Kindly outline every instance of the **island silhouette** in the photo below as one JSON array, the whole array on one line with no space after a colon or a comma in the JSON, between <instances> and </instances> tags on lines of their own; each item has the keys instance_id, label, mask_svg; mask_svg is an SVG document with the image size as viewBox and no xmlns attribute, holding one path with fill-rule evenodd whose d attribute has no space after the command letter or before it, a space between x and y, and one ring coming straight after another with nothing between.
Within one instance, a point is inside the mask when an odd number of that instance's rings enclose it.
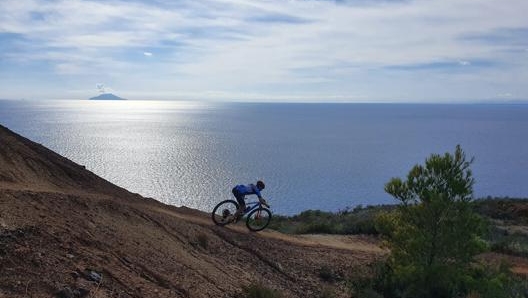
<instances>
[{"instance_id":1,"label":"island silhouette","mask_svg":"<svg viewBox=\"0 0 528 298\"><path fill-rule=\"evenodd\" d=\"M111 93L103 93L98 96L89 98L89 100L127 100L124 98L122 98L115 95Z\"/></svg>"}]
</instances>

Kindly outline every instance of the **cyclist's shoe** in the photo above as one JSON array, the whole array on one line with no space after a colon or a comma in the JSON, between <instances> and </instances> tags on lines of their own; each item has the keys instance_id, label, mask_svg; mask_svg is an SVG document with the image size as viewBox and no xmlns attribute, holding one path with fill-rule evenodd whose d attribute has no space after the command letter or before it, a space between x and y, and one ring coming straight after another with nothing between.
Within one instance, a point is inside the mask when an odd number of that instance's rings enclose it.
<instances>
[{"instance_id":1,"label":"cyclist's shoe","mask_svg":"<svg viewBox=\"0 0 528 298\"><path fill-rule=\"evenodd\" d=\"M224 222L227 223L237 223L240 219L243 216L231 215L227 215L229 216L225 217Z\"/></svg>"},{"instance_id":2,"label":"cyclist's shoe","mask_svg":"<svg viewBox=\"0 0 528 298\"><path fill-rule=\"evenodd\" d=\"M223 220L225 223L229 223L234 222L235 216L233 215L227 215L227 216L223 218Z\"/></svg>"},{"instance_id":3,"label":"cyclist's shoe","mask_svg":"<svg viewBox=\"0 0 528 298\"><path fill-rule=\"evenodd\" d=\"M238 222L239 218L238 216L234 216L232 223L236 224Z\"/></svg>"},{"instance_id":4,"label":"cyclist's shoe","mask_svg":"<svg viewBox=\"0 0 528 298\"><path fill-rule=\"evenodd\" d=\"M242 217L241 213L240 215L235 215L233 220L233 224L234 223L236 224Z\"/></svg>"},{"instance_id":5,"label":"cyclist's shoe","mask_svg":"<svg viewBox=\"0 0 528 298\"><path fill-rule=\"evenodd\" d=\"M222 213L222 217L225 219L226 218L230 215L230 211L228 209L224 209Z\"/></svg>"}]
</instances>

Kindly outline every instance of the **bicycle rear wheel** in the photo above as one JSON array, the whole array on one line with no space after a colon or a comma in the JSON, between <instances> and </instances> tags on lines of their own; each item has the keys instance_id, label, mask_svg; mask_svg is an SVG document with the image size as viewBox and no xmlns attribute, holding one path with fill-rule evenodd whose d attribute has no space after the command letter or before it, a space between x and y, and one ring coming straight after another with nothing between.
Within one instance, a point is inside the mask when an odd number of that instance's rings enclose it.
<instances>
[{"instance_id":1,"label":"bicycle rear wheel","mask_svg":"<svg viewBox=\"0 0 528 298\"><path fill-rule=\"evenodd\" d=\"M265 208L260 207L260 208L254 210L247 215L246 224L247 228L252 231L260 231L267 227L270 222L271 218L272 215L270 210Z\"/></svg>"},{"instance_id":2,"label":"bicycle rear wheel","mask_svg":"<svg viewBox=\"0 0 528 298\"><path fill-rule=\"evenodd\" d=\"M223 226L233 221L233 217L238 208L239 207L237 202L233 200L226 200L221 202L215 206L212 212L212 219L215 224L221 226Z\"/></svg>"}]
</instances>

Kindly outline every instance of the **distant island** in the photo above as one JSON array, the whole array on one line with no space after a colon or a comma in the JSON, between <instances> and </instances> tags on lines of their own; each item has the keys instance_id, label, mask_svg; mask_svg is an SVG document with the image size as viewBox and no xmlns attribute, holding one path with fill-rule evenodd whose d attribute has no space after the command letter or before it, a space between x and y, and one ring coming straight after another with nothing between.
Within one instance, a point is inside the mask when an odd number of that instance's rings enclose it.
<instances>
[{"instance_id":1,"label":"distant island","mask_svg":"<svg viewBox=\"0 0 528 298\"><path fill-rule=\"evenodd\" d=\"M123 98L122 98L110 93L103 93L98 96L94 97L91 97L90 100L127 100Z\"/></svg>"}]
</instances>

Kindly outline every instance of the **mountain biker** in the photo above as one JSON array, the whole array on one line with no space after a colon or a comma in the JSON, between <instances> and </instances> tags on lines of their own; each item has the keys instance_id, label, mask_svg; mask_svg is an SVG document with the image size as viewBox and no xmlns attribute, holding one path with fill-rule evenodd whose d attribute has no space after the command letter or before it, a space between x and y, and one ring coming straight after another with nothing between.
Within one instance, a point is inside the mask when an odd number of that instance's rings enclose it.
<instances>
[{"instance_id":1,"label":"mountain biker","mask_svg":"<svg viewBox=\"0 0 528 298\"><path fill-rule=\"evenodd\" d=\"M241 185L237 185L231 190L236 199L239 205L239 207L236 212L234 216L234 222L238 221L240 217L244 214L245 207L246 207L244 199L246 195L253 195L253 194L257 195L260 203L267 205L266 200L262 197L261 192L265 187L264 181L258 180L255 184Z\"/></svg>"}]
</instances>

